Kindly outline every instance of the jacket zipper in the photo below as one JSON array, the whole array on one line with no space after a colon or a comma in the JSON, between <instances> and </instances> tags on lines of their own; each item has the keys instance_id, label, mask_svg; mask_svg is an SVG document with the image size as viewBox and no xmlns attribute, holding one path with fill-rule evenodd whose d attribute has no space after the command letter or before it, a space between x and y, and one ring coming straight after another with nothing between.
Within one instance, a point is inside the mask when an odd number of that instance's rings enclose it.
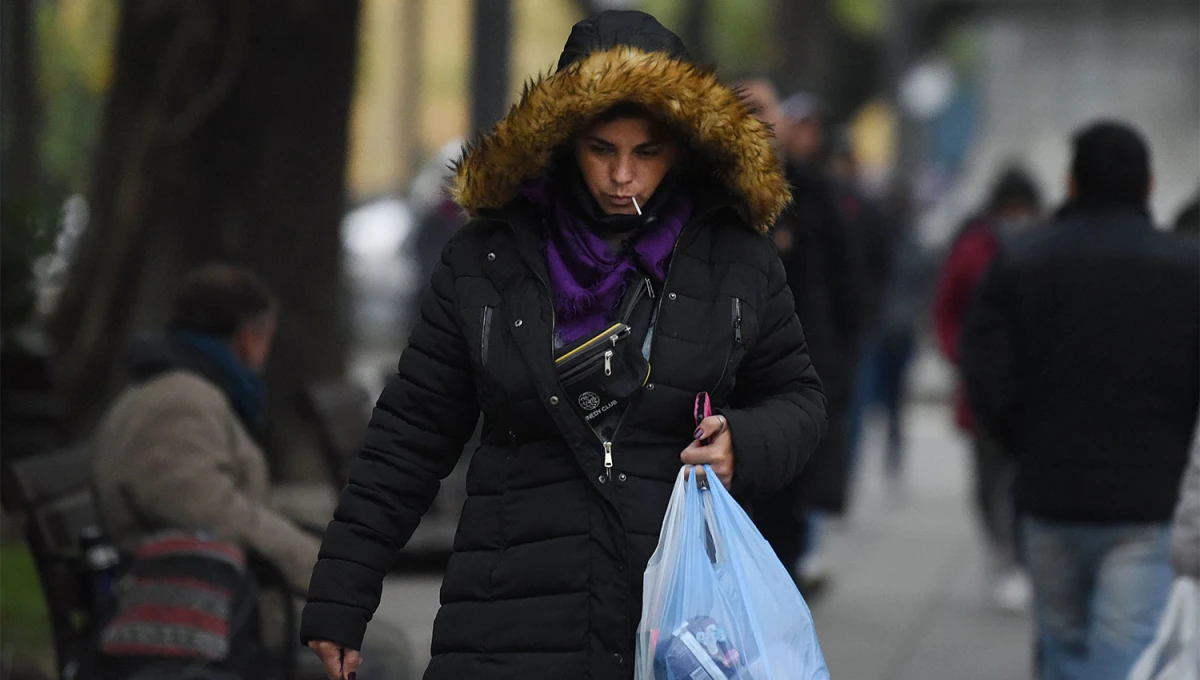
<instances>
[{"instance_id":1,"label":"jacket zipper","mask_svg":"<svg viewBox=\"0 0 1200 680\"><path fill-rule=\"evenodd\" d=\"M481 323L482 328L481 349L481 363L486 369L489 353L489 347L490 329L493 312L492 307L486 305L481 312L482 316Z\"/></svg>"},{"instance_id":2,"label":"jacket zipper","mask_svg":"<svg viewBox=\"0 0 1200 680\"><path fill-rule=\"evenodd\" d=\"M734 308L734 320L735 344L739 346L742 342L742 321L741 302L739 298L735 297L733 298Z\"/></svg>"},{"instance_id":3,"label":"jacket zipper","mask_svg":"<svg viewBox=\"0 0 1200 680\"><path fill-rule=\"evenodd\" d=\"M709 212L705 212L683 227L672 248L669 262L674 263L679 245L684 235L689 229L693 225L708 217ZM613 467L612 441L601 440L604 448L605 456L604 461L606 478L610 481ZM627 414L640 400L640 391L639 398L634 400L624 410L613 431L612 440L616 439ZM657 325L663 302L668 296L663 294L656 303L652 322ZM663 286L664 293L669 290L668 285L676 268L672 265L668 270ZM651 340L649 357L652 358L660 334L655 332ZM645 281L652 300L654 297L651 280L646 276ZM648 358L652 366L652 361Z\"/></svg>"},{"instance_id":4,"label":"jacket zipper","mask_svg":"<svg viewBox=\"0 0 1200 680\"><path fill-rule=\"evenodd\" d=\"M734 349L742 343L742 321L741 302L739 298L735 297L732 300L732 325L734 333L734 342L728 351L727 356L718 380L710 392L714 394L723 381L727 373L733 354Z\"/></svg>"}]
</instances>

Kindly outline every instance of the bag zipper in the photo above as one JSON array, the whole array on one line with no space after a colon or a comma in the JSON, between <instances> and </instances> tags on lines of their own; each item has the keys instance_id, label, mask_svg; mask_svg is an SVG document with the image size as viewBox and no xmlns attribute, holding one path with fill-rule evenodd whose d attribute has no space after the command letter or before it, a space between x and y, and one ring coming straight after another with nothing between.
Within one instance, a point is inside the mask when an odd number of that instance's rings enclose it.
<instances>
[{"instance_id":1,"label":"bag zipper","mask_svg":"<svg viewBox=\"0 0 1200 680\"><path fill-rule=\"evenodd\" d=\"M556 335L556 317L553 304L553 292L546 280L535 267L530 266L531 271L542 286L550 302L551 320L551 361L555 363L554 352L554 342ZM710 210L697 216L682 228L672 247L670 262L674 261L682 237L694 225L705 219L714 211ZM597 435L601 441L604 451L604 465L606 473L606 479L610 480L614 463L612 441L603 440ZM625 408L614 429L612 439L615 440L628 412L640 399L640 392L638 397ZM652 319L656 323L660 315L663 301L667 296L658 299ZM654 350L660 334L655 333L651 340L650 357L654 357ZM671 267L667 273L663 287L665 292L675 268ZM654 299L652 284L646 276L647 289ZM515 237L519 240L516 228L511 222L507 222ZM548 227L547 221L543 217L543 226Z\"/></svg>"},{"instance_id":2,"label":"bag zipper","mask_svg":"<svg viewBox=\"0 0 1200 680\"><path fill-rule=\"evenodd\" d=\"M481 328L482 326L481 336L481 364L485 367L487 366L489 347L490 329L493 311L491 306L485 306L482 311Z\"/></svg>"},{"instance_id":3,"label":"bag zipper","mask_svg":"<svg viewBox=\"0 0 1200 680\"><path fill-rule=\"evenodd\" d=\"M604 331L598 334L584 344L558 358L553 362L557 366L564 364L593 350L606 343L610 343L615 346L615 343L623 337L630 334L632 330L629 326L623 323L615 323Z\"/></svg>"}]
</instances>

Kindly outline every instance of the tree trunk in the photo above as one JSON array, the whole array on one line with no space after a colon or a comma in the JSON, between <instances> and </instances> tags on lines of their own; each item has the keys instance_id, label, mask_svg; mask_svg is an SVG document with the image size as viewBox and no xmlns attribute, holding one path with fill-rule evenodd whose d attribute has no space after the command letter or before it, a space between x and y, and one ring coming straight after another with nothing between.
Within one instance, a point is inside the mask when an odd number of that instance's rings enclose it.
<instances>
[{"instance_id":1,"label":"tree trunk","mask_svg":"<svg viewBox=\"0 0 1200 680\"><path fill-rule=\"evenodd\" d=\"M510 102L512 24L513 20L511 0L474 0L472 12L472 48L470 86L471 110L471 136L487 133L507 113Z\"/></svg>"},{"instance_id":2,"label":"tree trunk","mask_svg":"<svg viewBox=\"0 0 1200 680\"><path fill-rule=\"evenodd\" d=\"M776 52L778 59L774 71L778 85L784 95L801 90L813 92L821 97L831 118L840 122L850 115L879 89L882 65L882 48L869 39L851 34L835 19L828 0L775 0L776 14Z\"/></svg>"},{"instance_id":3,"label":"tree trunk","mask_svg":"<svg viewBox=\"0 0 1200 680\"><path fill-rule=\"evenodd\" d=\"M775 72L777 84L784 94L801 89L819 92L828 85L828 79L833 23L827 0L775 0L776 32L776 53L778 57Z\"/></svg>"},{"instance_id":4,"label":"tree trunk","mask_svg":"<svg viewBox=\"0 0 1200 680\"><path fill-rule=\"evenodd\" d=\"M60 349L61 381L81 429L91 425L118 383L116 357L133 330L161 324L182 274L195 265L218 258L252 266L272 285L281 302L280 330L266 377L270 399L270 450L290 455L310 448L311 437L295 410L306 381L343 375L345 347L339 225L343 211L347 129L357 43L358 2L212 0L202 3L131 0L122 4L115 59L115 77L106 108L91 194L91 221L52 327Z\"/></svg>"},{"instance_id":5,"label":"tree trunk","mask_svg":"<svg viewBox=\"0 0 1200 680\"><path fill-rule=\"evenodd\" d=\"M25 202L33 198L38 185L37 141L39 137L39 101L37 96L33 44L33 0L5 0L0 18L0 38L3 72L0 76L0 101L3 105L4 118L2 148L3 152L0 156L0 172L5 200Z\"/></svg>"}]
</instances>

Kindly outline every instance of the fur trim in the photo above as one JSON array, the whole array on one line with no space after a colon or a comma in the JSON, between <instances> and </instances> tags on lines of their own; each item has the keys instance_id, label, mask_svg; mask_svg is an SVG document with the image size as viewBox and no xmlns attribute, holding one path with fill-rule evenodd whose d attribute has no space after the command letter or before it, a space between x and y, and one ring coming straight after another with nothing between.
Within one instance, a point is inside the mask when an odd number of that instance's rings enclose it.
<instances>
[{"instance_id":1,"label":"fur trim","mask_svg":"<svg viewBox=\"0 0 1200 680\"><path fill-rule=\"evenodd\" d=\"M456 164L452 193L455 200L473 216L480 210L501 208L515 197L521 183L548 171L555 149L570 140L591 119L617 104L629 102L643 106L686 135L695 151L708 161L729 190L739 199L752 228L765 233L792 198L771 141L771 133L734 91L720 83L714 74L660 52L648 53L625 45L598 52L560 71L527 84L519 100L491 132L465 146L462 159Z\"/></svg>"}]
</instances>

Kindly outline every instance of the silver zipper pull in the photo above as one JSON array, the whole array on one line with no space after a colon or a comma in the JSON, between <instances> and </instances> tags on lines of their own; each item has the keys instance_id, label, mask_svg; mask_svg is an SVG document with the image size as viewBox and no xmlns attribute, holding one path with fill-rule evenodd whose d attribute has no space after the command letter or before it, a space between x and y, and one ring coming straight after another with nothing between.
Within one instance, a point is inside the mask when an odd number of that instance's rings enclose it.
<instances>
[{"instance_id":1,"label":"silver zipper pull","mask_svg":"<svg viewBox=\"0 0 1200 680\"><path fill-rule=\"evenodd\" d=\"M604 455L604 461L605 473L608 478L611 479L613 466L612 447L612 443L608 441L603 441Z\"/></svg>"},{"instance_id":2,"label":"silver zipper pull","mask_svg":"<svg viewBox=\"0 0 1200 680\"><path fill-rule=\"evenodd\" d=\"M741 344L743 339L742 336L742 320L740 299L734 298L735 314L734 324L735 338L735 342Z\"/></svg>"},{"instance_id":3,"label":"silver zipper pull","mask_svg":"<svg viewBox=\"0 0 1200 680\"><path fill-rule=\"evenodd\" d=\"M655 296L652 283L650 277L644 277L645 286L648 294L651 299L654 299Z\"/></svg>"},{"instance_id":4,"label":"silver zipper pull","mask_svg":"<svg viewBox=\"0 0 1200 680\"><path fill-rule=\"evenodd\" d=\"M613 350L607 350L604 355L604 370L606 376L611 376L612 372L611 362L613 355Z\"/></svg>"}]
</instances>

